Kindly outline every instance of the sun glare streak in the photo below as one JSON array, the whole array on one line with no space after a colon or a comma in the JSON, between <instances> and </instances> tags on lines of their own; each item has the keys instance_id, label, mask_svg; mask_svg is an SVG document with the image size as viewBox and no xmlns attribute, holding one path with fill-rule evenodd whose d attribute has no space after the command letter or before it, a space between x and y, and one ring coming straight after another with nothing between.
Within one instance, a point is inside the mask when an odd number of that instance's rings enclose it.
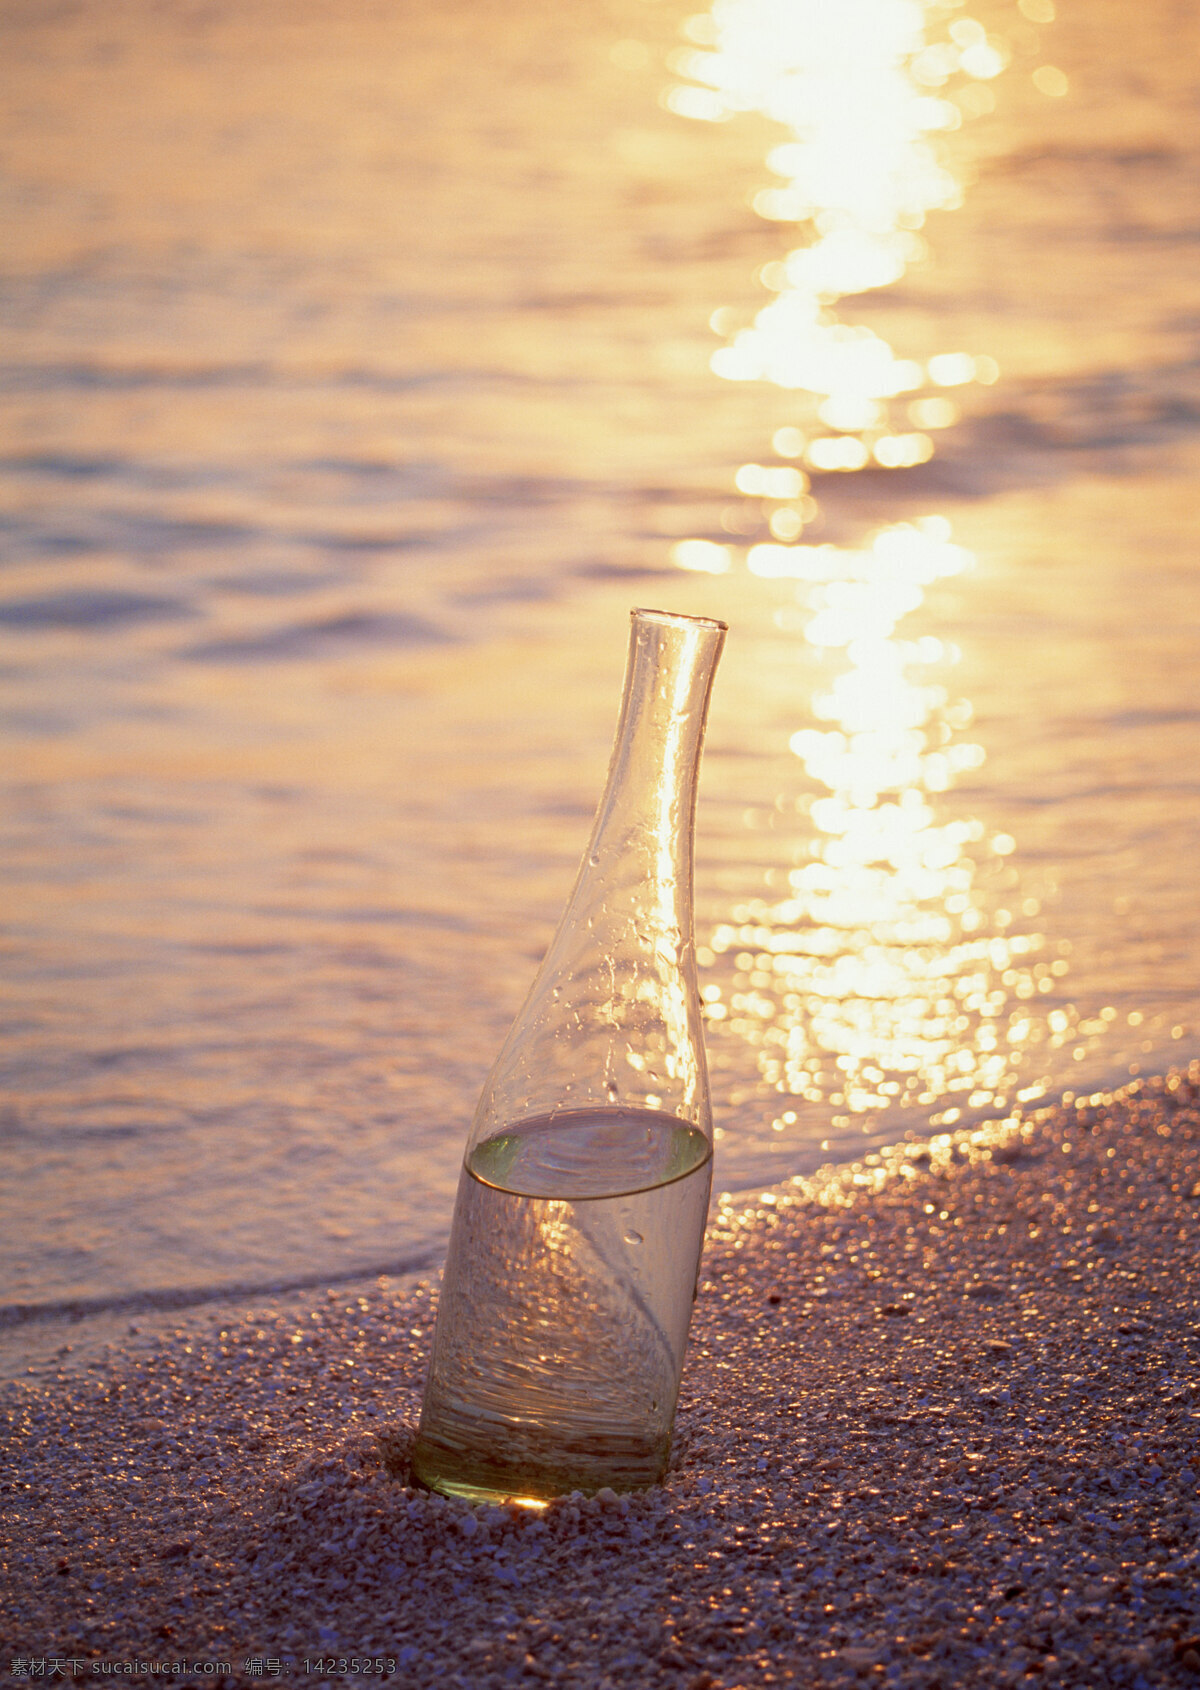
<instances>
[{"instance_id":1,"label":"sun glare streak","mask_svg":"<svg viewBox=\"0 0 1200 1690\"><path fill-rule=\"evenodd\" d=\"M724 380L764 382L796 392L797 418L772 435L779 463L743 463L733 475L736 491L760 502L771 537L744 552L747 573L795 596L774 615L780 629L796 629L830 677L788 743L803 772L774 810L806 816L808 828L767 878L775 893L736 906L706 946L715 973L704 989L707 1019L753 1048L760 1083L784 1098L832 1106L834 1128L916 1104L936 1126L1040 1096L1049 1081L1036 1073L1040 1053L1068 1045L1078 1060L1092 1031L1058 990L1069 964L1032 925L1039 902L1016 894L1015 840L953 810L945 795L986 763L985 748L969 737L972 709L948 684L958 651L935 635L905 636L901 624L923 608L930 586L974 567L942 516L882 528L862 547L801 544L818 511L811 477L916 467L934 456L936 435L960 421L959 389L998 380L993 358L953 349L919 361L901 356L870 328L841 321L835 309L844 298L892 285L927 256L922 231L929 213L959 206L963 187L946 163L940 137L996 105L989 83L1007 66L1010 48L975 20L918 0L717 0L684 29L693 45L672 56L671 69L690 83L667 91L665 104L682 115L714 122L757 111L787 131L766 160L777 181L753 196L762 218L800 226L804 242L759 273L770 298L748 326L737 329L727 308L713 312L712 328L727 341L711 357L712 370ZM723 575L733 569L734 550L708 539L682 539L671 554L679 569ZM1027 15L1053 17L1053 0L1019 0ZM1034 82L1052 95L1062 74L1043 66ZM797 1109L785 1109L770 1125L781 1133L798 1121Z\"/></svg>"},{"instance_id":2,"label":"sun glare streak","mask_svg":"<svg viewBox=\"0 0 1200 1690\"><path fill-rule=\"evenodd\" d=\"M724 380L765 382L812 396L804 457L818 471L912 468L934 453L926 430L947 427L958 415L943 400L918 400L904 419L920 432L908 432L891 414L896 401L930 387L994 380L994 361L961 352L937 355L927 366L900 356L873 330L840 321L833 308L845 297L892 285L927 255L921 231L930 212L960 205L963 186L944 161L937 138L995 103L982 84L998 75L1008 61L1008 45L971 18L946 19L944 10L912 0L715 0L711 11L690 20L685 32L697 45L672 55L671 68L690 82L667 90L666 105L683 116L717 122L742 112L760 112L788 131L765 161L779 182L755 193L753 207L764 219L800 225L806 240L761 273L774 297L711 358L712 369Z\"/></svg>"},{"instance_id":3,"label":"sun glare streak","mask_svg":"<svg viewBox=\"0 0 1200 1690\"><path fill-rule=\"evenodd\" d=\"M806 810L812 834L794 848L785 897L743 905L711 935L709 950L734 962L729 992L707 988L708 1015L754 1046L760 1078L784 1097L833 1104L835 1127L909 1104L939 1109L933 1124L951 1124L967 1109L1001 1108L1039 1094L1042 1082L1024 1075L1026 1058L1041 1045L1051 1050L1082 1036L1073 1009L1036 1007L1068 970L1064 958L1048 959L1045 935L1014 929L1013 912L994 907L997 890L1016 878L1003 864L1015 847L1010 835L990 836L979 818L945 815L938 801L962 777L985 764L985 749L967 736L973 711L945 683L958 653L934 635L904 638L899 624L921 608L931 584L972 569L974 557L951 539L949 523L935 517L882 529L862 548L760 545L746 560L751 574L794 582L806 643L838 665L827 688L812 699L811 724L796 731L788 743L807 776Z\"/></svg>"}]
</instances>

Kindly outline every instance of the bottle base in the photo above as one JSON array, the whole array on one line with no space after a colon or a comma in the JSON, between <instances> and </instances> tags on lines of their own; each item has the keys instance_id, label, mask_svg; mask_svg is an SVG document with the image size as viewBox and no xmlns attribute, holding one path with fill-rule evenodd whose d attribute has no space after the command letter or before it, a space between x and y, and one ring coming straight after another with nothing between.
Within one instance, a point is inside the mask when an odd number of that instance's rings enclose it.
<instances>
[{"instance_id":1,"label":"bottle base","mask_svg":"<svg viewBox=\"0 0 1200 1690\"><path fill-rule=\"evenodd\" d=\"M502 1451L461 1450L419 1434L412 1453L412 1477L421 1488L472 1502L537 1506L576 1491L589 1496L605 1488L618 1492L646 1489L662 1481L669 1457L669 1438L653 1449L620 1447L624 1440L585 1447L537 1448L527 1434L517 1437L523 1447L507 1456Z\"/></svg>"}]
</instances>

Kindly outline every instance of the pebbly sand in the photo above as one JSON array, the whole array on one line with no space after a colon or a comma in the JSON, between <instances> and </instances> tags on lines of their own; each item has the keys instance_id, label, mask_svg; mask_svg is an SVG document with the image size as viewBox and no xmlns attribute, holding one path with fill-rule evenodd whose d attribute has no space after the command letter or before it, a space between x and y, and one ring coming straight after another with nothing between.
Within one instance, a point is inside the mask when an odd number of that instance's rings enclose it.
<instances>
[{"instance_id":1,"label":"pebbly sand","mask_svg":"<svg viewBox=\"0 0 1200 1690\"><path fill-rule=\"evenodd\" d=\"M383 1282L171 1323L87 1368L63 1354L4 1388L2 1671L25 1676L148 1676L150 1666L238 1683L359 1679L389 1671L409 1686L741 1687L811 1685L1152 1687L1200 1682L1200 1271L1200 1065L1192 1069L1060 1109L868 1158L857 1167L724 1208L710 1233L669 1483L645 1495L564 1500L542 1514L450 1505L407 1489L404 1466L431 1329L433 1286Z\"/></svg>"}]
</instances>

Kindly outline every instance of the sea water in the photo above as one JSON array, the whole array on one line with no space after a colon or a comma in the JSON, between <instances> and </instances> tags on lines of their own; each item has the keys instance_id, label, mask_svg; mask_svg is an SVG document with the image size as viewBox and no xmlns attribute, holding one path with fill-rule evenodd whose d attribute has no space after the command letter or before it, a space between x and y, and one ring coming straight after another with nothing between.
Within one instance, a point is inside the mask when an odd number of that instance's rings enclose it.
<instances>
[{"instance_id":1,"label":"sea water","mask_svg":"<svg viewBox=\"0 0 1200 1690\"><path fill-rule=\"evenodd\" d=\"M656 1482L665 1470L711 1182L710 1145L699 1128L657 1111L616 1107L560 1112L522 1122L476 1146L463 1166L414 1467L421 1481L443 1492L483 1500L635 1488Z\"/></svg>"},{"instance_id":2,"label":"sea water","mask_svg":"<svg viewBox=\"0 0 1200 1690\"><path fill-rule=\"evenodd\" d=\"M1008 0L968 8L1006 69L913 96L972 93L980 114L928 138L963 191L919 232L927 254L896 283L838 301L838 321L939 372L997 375L893 401L898 434L927 433L935 455L909 469L824 470L795 451L821 397L715 371L814 228L765 216L785 130L749 113L705 123L669 105L696 0L583 0L569 8L414 4L122 0L118 6L0 8L0 142L5 156L0 461L0 877L6 891L0 1007L0 1354L21 1372L34 1329L78 1358L93 1321L148 1324L158 1311L440 1266L472 1107L568 897L608 758L630 605L648 602L730 623L705 749L696 831L696 938L713 1106L717 1189L756 1192L827 1162L1102 1089L1200 1055L1200 935L1195 918L1200 708L1200 402L1195 275L1200 209L1200 8L1093 0L1040 27ZM853 183L882 105L825 156ZM852 123L859 74L829 98ZM929 4L930 39L966 24ZM819 7L828 27L850 27L854 7Z\"/></svg>"}]
</instances>

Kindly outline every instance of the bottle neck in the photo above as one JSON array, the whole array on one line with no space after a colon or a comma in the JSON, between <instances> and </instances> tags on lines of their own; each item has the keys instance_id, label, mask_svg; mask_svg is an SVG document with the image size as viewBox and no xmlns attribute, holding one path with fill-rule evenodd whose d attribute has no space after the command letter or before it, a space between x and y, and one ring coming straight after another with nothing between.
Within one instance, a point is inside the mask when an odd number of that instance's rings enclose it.
<instances>
[{"instance_id":1,"label":"bottle neck","mask_svg":"<svg viewBox=\"0 0 1200 1690\"><path fill-rule=\"evenodd\" d=\"M608 775L581 875L581 883L591 870L632 854L643 858L641 886L656 881L676 905L678 915L690 923L694 818L699 764L712 681L725 637L725 626L718 622L635 609L620 715Z\"/></svg>"},{"instance_id":2,"label":"bottle neck","mask_svg":"<svg viewBox=\"0 0 1200 1690\"><path fill-rule=\"evenodd\" d=\"M613 1107L656 1110L712 1134L693 939L692 843L698 764L712 678L726 632L723 624L652 611L635 610L620 718L606 786L571 898L534 983L484 1088L472 1133L472 1146L514 1122L564 1110Z\"/></svg>"}]
</instances>

